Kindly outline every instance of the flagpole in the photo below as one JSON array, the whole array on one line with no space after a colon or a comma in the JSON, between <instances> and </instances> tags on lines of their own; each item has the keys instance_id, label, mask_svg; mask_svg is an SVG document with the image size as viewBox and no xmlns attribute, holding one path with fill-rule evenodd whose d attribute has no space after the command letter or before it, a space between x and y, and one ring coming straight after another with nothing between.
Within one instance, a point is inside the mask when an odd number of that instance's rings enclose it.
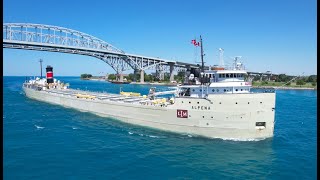
<instances>
[{"instance_id":1,"label":"flagpole","mask_svg":"<svg viewBox=\"0 0 320 180\"><path fill-rule=\"evenodd\" d=\"M202 70L201 70L204 74L204 64L203 55L204 57L203 52L203 44L202 39L200 34L200 40L201 52L201 56L202 66Z\"/></svg>"},{"instance_id":2,"label":"flagpole","mask_svg":"<svg viewBox=\"0 0 320 180\"><path fill-rule=\"evenodd\" d=\"M201 73L200 73L202 77L200 78L201 80L202 90L203 92L203 86L204 82L203 84L204 80L204 64L203 55L204 57L203 52L203 44L202 39L200 34L200 39L201 53L201 60L202 64Z\"/></svg>"}]
</instances>

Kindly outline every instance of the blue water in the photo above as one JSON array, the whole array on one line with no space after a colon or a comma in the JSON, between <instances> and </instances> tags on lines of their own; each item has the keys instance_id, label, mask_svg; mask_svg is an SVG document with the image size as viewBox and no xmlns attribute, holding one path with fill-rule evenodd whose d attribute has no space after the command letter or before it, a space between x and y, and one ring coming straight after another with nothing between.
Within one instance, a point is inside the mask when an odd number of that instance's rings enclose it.
<instances>
[{"instance_id":1,"label":"blue water","mask_svg":"<svg viewBox=\"0 0 320 180\"><path fill-rule=\"evenodd\" d=\"M276 98L276 123L274 137L260 141L235 141L195 137L185 134L174 134L126 124L109 118L104 118L88 113L80 112L76 110L29 99L22 92L21 85L25 79L24 77L4 77L3 93L4 97L3 106L4 144L4 179L144 179L298 179L317 179L316 150L317 102L317 92L312 90L278 90ZM146 94L151 86L133 85L119 85L94 81L82 81L77 77L61 77L60 79L71 84L71 88L94 91L105 91L118 93L121 86L124 91L137 91ZM167 88L159 86L161 90Z\"/></svg>"}]
</instances>

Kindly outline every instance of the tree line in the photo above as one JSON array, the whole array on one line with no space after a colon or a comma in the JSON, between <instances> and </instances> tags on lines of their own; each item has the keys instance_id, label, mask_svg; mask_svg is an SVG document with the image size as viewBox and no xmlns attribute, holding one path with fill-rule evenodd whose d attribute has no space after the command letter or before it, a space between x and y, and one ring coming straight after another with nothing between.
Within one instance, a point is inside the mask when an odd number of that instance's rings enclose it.
<instances>
[{"instance_id":1,"label":"tree line","mask_svg":"<svg viewBox=\"0 0 320 180\"><path fill-rule=\"evenodd\" d=\"M280 74L277 76L274 75L270 77L270 79L276 82L288 82L287 85L290 85L290 83L289 81L297 83L295 84L298 85L305 85L307 83L311 83L312 86L316 86L317 84L317 75L303 76L299 77L292 81L291 80L295 77L291 76L288 76L284 74ZM253 80L254 81L259 81L260 79L260 77L259 76L255 76ZM267 81L265 80L264 79L263 83L267 84Z\"/></svg>"},{"instance_id":2,"label":"tree line","mask_svg":"<svg viewBox=\"0 0 320 180\"><path fill-rule=\"evenodd\" d=\"M81 74L80 78L81 76L81 79L83 79L91 78L93 76L90 74Z\"/></svg>"}]
</instances>

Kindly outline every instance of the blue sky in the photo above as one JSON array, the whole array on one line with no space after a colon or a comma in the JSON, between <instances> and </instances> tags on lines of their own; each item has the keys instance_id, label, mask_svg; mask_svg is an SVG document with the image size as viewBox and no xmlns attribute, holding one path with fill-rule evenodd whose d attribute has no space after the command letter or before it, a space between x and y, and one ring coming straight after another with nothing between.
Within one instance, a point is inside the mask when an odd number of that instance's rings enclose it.
<instances>
[{"instance_id":1,"label":"blue sky","mask_svg":"<svg viewBox=\"0 0 320 180\"><path fill-rule=\"evenodd\" d=\"M231 57L240 55L248 70L264 72L269 70L275 73L284 73L297 76L303 72L307 75L317 74L316 31L316 0L184 0L141 0L131 1L127 0L107 1L96 0L86 1L81 0L73 1L56 0L52 1L46 1L4 0L3 5L4 14L3 21L7 23L12 23L16 22L45 24L59 26L80 31L94 36L103 40L128 53L164 58L170 60L177 60L194 63L195 59L195 51L190 42L195 36L202 35L204 43L205 59L207 65L219 64L218 48L224 48L224 56L225 64L231 63ZM115 73L110 66L99 60L91 57L67 54L22 50L4 49L4 75L39 75L39 58L44 59L44 65L53 65L55 75L68 76L78 76L83 73L90 73L97 76L101 72Z\"/></svg>"}]
</instances>

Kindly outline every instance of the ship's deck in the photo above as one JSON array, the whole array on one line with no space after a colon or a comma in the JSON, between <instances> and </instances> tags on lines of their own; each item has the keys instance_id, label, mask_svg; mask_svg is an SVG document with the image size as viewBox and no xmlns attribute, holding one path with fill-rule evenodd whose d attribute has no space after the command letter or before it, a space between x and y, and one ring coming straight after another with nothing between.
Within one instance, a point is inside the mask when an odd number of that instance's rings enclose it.
<instances>
[{"instance_id":1,"label":"ship's deck","mask_svg":"<svg viewBox=\"0 0 320 180\"><path fill-rule=\"evenodd\" d=\"M151 100L146 97L140 96L129 96L117 94L105 93L101 93L95 92L85 91L70 89L46 89L48 90L43 90L41 91L46 92L60 95L86 99L93 99L91 100L97 99L103 101L124 102L122 103L140 104L155 105L160 104L158 105L162 104L155 101L160 100L162 99L159 99ZM167 105L170 103L166 102L165 103L161 103Z\"/></svg>"}]
</instances>

